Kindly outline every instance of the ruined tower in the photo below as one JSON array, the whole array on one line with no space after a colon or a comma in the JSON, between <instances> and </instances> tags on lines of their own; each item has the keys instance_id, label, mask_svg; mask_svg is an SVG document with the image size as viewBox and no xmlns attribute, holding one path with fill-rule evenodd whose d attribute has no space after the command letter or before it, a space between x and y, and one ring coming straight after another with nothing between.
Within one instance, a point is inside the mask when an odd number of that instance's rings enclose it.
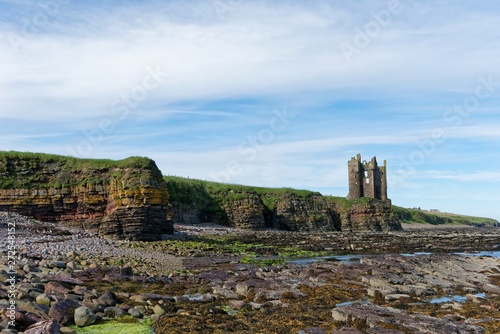
<instances>
[{"instance_id":1,"label":"ruined tower","mask_svg":"<svg viewBox=\"0 0 500 334\"><path fill-rule=\"evenodd\" d=\"M348 163L349 185L349 191L348 198L353 199L363 197L367 197L376 199L387 200L387 185L386 166L386 162L384 159L384 166L378 166L375 156L369 162L361 161L361 156L359 153L355 158L353 157Z\"/></svg>"}]
</instances>

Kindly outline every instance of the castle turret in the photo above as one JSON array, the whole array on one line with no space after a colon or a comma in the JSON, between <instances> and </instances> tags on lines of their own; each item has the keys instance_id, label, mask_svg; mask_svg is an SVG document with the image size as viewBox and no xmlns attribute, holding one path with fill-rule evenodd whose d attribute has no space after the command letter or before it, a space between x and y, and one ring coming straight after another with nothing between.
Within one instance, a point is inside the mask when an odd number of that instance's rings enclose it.
<instances>
[{"instance_id":1,"label":"castle turret","mask_svg":"<svg viewBox=\"0 0 500 334\"><path fill-rule=\"evenodd\" d=\"M379 167L375 156L368 162L365 161L361 162L361 156L359 153L355 159L354 157L348 162L349 184L349 193L348 198L355 199L355 198L366 197L387 200L387 183L386 168L387 164L384 159L384 166Z\"/></svg>"},{"instance_id":2,"label":"castle turret","mask_svg":"<svg viewBox=\"0 0 500 334\"><path fill-rule=\"evenodd\" d=\"M349 186L349 193L348 197L353 199L363 197L363 173L364 173L360 155L359 153L356 158L352 157L350 161L348 161Z\"/></svg>"}]
</instances>

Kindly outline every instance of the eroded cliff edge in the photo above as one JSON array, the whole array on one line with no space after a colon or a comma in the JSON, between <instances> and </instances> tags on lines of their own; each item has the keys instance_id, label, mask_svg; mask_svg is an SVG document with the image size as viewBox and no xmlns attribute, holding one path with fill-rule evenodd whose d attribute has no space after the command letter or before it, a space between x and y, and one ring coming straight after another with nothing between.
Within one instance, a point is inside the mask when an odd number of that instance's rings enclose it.
<instances>
[{"instance_id":1,"label":"eroded cliff edge","mask_svg":"<svg viewBox=\"0 0 500 334\"><path fill-rule=\"evenodd\" d=\"M224 184L176 177L164 177L152 159L133 157L118 161L74 158L54 155L13 152L0 152L0 211L12 211L44 221L52 221L96 232L102 236L133 240L159 240L162 234L173 233L173 223L194 224L209 222L247 229L257 229L268 228L293 231L381 231L400 230L401 226L393 212L390 200L380 200L367 198L349 199L322 195L316 192L283 188L264 188Z\"/></svg>"},{"instance_id":2,"label":"eroded cliff edge","mask_svg":"<svg viewBox=\"0 0 500 334\"><path fill-rule=\"evenodd\" d=\"M175 223L182 224L197 224L207 222L217 223L234 227L255 229L266 228L295 231L348 231L357 232L402 230L401 225L393 212L390 200L380 200L367 198L351 199L329 196L324 196L316 192L283 188L264 188L224 184L169 176L165 177L171 198L171 215Z\"/></svg>"},{"instance_id":3,"label":"eroded cliff edge","mask_svg":"<svg viewBox=\"0 0 500 334\"><path fill-rule=\"evenodd\" d=\"M167 210L169 198L167 187L158 168L153 160L140 157L133 157L119 161L107 160L81 159L54 155L13 152L0 152L0 211L12 211L41 220L59 222L97 232L101 235L120 239L141 240L159 240L162 234L173 232L173 223L167 219Z\"/></svg>"}]
</instances>

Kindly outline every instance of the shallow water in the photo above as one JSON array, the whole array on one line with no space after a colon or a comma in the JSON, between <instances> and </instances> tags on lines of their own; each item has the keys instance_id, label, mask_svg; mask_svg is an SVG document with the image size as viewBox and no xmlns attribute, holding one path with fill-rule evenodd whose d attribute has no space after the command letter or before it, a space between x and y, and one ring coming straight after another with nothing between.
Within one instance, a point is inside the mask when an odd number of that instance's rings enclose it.
<instances>
[{"instance_id":1,"label":"shallow water","mask_svg":"<svg viewBox=\"0 0 500 334\"><path fill-rule=\"evenodd\" d=\"M294 259L294 260L287 261L288 263L300 265L307 265L312 264L318 262L325 261L344 262L348 262L359 263L362 256L360 255L335 255L333 256L325 256L309 258Z\"/></svg>"},{"instance_id":2,"label":"shallow water","mask_svg":"<svg viewBox=\"0 0 500 334\"><path fill-rule=\"evenodd\" d=\"M407 257L412 257L422 255L430 255L433 253L427 252L416 252L414 253L401 253L400 255Z\"/></svg>"},{"instance_id":3,"label":"shallow water","mask_svg":"<svg viewBox=\"0 0 500 334\"><path fill-rule=\"evenodd\" d=\"M339 303L335 305L335 307L339 307L348 306L355 304L368 304L369 302L365 300L357 300L355 301L351 301Z\"/></svg>"},{"instance_id":4,"label":"shallow water","mask_svg":"<svg viewBox=\"0 0 500 334\"><path fill-rule=\"evenodd\" d=\"M453 254L456 254L466 256L488 256L496 258L500 258L500 251L483 251L479 252L464 253L458 252Z\"/></svg>"},{"instance_id":5,"label":"shallow water","mask_svg":"<svg viewBox=\"0 0 500 334\"><path fill-rule=\"evenodd\" d=\"M317 262L326 261L333 261L353 263L359 263L361 258L361 257L365 255L333 255L329 256L323 256L308 258L295 259L287 261L287 263L295 264L300 265L309 265ZM452 254L467 256L488 256L496 258L500 258L500 251L481 251L479 252L472 252L468 253L462 252L449 253ZM435 253L429 252L415 252L413 253L400 253L400 255L407 257L411 257L424 255L431 255Z\"/></svg>"},{"instance_id":6,"label":"shallow water","mask_svg":"<svg viewBox=\"0 0 500 334\"><path fill-rule=\"evenodd\" d=\"M202 294L196 294L192 295L185 295L182 297L186 297L191 301L200 301L202 296Z\"/></svg>"},{"instance_id":7,"label":"shallow water","mask_svg":"<svg viewBox=\"0 0 500 334\"><path fill-rule=\"evenodd\" d=\"M435 298L429 301L429 303L434 304L438 304L452 302L464 303L467 299L465 296L457 295L453 295L455 296L446 296ZM474 295L475 296L483 298L487 298L485 293L479 293Z\"/></svg>"}]
</instances>

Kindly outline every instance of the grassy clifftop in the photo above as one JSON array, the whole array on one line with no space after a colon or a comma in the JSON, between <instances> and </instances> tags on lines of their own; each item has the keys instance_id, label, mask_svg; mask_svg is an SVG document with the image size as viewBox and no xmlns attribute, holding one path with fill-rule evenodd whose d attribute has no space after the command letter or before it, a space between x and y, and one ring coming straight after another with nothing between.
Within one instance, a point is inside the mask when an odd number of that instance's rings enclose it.
<instances>
[{"instance_id":1,"label":"grassy clifftop","mask_svg":"<svg viewBox=\"0 0 500 334\"><path fill-rule=\"evenodd\" d=\"M266 205L271 209L275 208L278 198L286 194L292 194L302 198L313 196L321 196L320 192L314 192L307 190L300 190L289 188L272 188L248 186L235 184L227 184L195 179L190 179L174 176L164 176L164 179L167 183L169 190L171 201L175 201L181 205L195 205L202 208L208 204L212 205L213 200L215 199L222 203L246 198L250 195L256 195L263 199Z\"/></svg>"},{"instance_id":2,"label":"grassy clifftop","mask_svg":"<svg viewBox=\"0 0 500 334\"><path fill-rule=\"evenodd\" d=\"M173 226L167 218L168 192L161 173L153 160L141 157L133 157L116 161L110 160L84 159L48 154L14 152L0 152L0 210L15 212L41 220L59 222L80 227L97 232L101 235L132 240L156 240L161 238L161 234L173 232Z\"/></svg>"},{"instance_id":3,"label":"grassy clifftop","mask_svg":"<svg viewBox=\"0 0 500 334\"><path fill-rule=\"evenodd\" d=\"M306 199L316 197L322 197L329 203L340 210L348 210L354 205L369 205L370 199L366 198L351 200L344 197L324 196L317 192L287 188L275 188L257 187L232 184L224 184L220 183L174 176L165 176L164 179L167 183L172 202L176 202L178 206L186 209L193 208L201 209L211 213L225 215L223 204L253 196L262 201L265 206L272 210L276 208L277 202L286 195L292 195L297 198ZM402 223L441 224L461 224L477 226L500 226L499 222L490 218L474 217L455 214L425 211L392 206L395 217Z\"/></svg>"},{"instance_id":4,"label":"grassy clifftop","mask_svg":"<svg viewBox=\"0 0 500 334\"><path fill-rule=\"evenodd\" d=\"M497 220L489 218L462 215L450 213L438 212L433 212L415 209L410 209L394 206L393 208L394 213L402 223L414 223L438 225L447 224L458 224L474 226L500 226L500 224Z\"/></svg>"},{"instance_id":5,"label":"grassy clifftop","mask_svg":"<svg viewBox=\"0 0 500 334\"><path fill-rule=\"evenodd\" d=\"M317 192L287 188L277 188L257 187L232 184L225 184L207 181L188 179L166 175L165 179L169 191L173 212L174 222L179 223L196 224L206 222L216 222L242 228L271 228L296 231L341 230L374 230L397 229L401 227L393 217L390 202L363 198L355 200L349 200L342 197L324 196Z\"/></svg>"},{"instance_id":6,"label":"grassy clifftop","mask_svg":"<svg viewBox=\"0 0 500 334\"><path fill-rule=\"evenodd\" d=\"M94 185L103 184L104 180L104 176L119 179L123 177L123 171L127 169L133 169L137 171L143 170L157 175L151 175L157 179L161 179L161 173L156 166L153 160L143 157L132 157L121 160L95 159L82 159L59 155L36 153L8 151L0 151L0 189L12 189L21 188L25 189L38 188L54 188L71 187L81 185ZM74 174L78 173L79 177L75 179Z\"/></svg>"}]
</instances>

